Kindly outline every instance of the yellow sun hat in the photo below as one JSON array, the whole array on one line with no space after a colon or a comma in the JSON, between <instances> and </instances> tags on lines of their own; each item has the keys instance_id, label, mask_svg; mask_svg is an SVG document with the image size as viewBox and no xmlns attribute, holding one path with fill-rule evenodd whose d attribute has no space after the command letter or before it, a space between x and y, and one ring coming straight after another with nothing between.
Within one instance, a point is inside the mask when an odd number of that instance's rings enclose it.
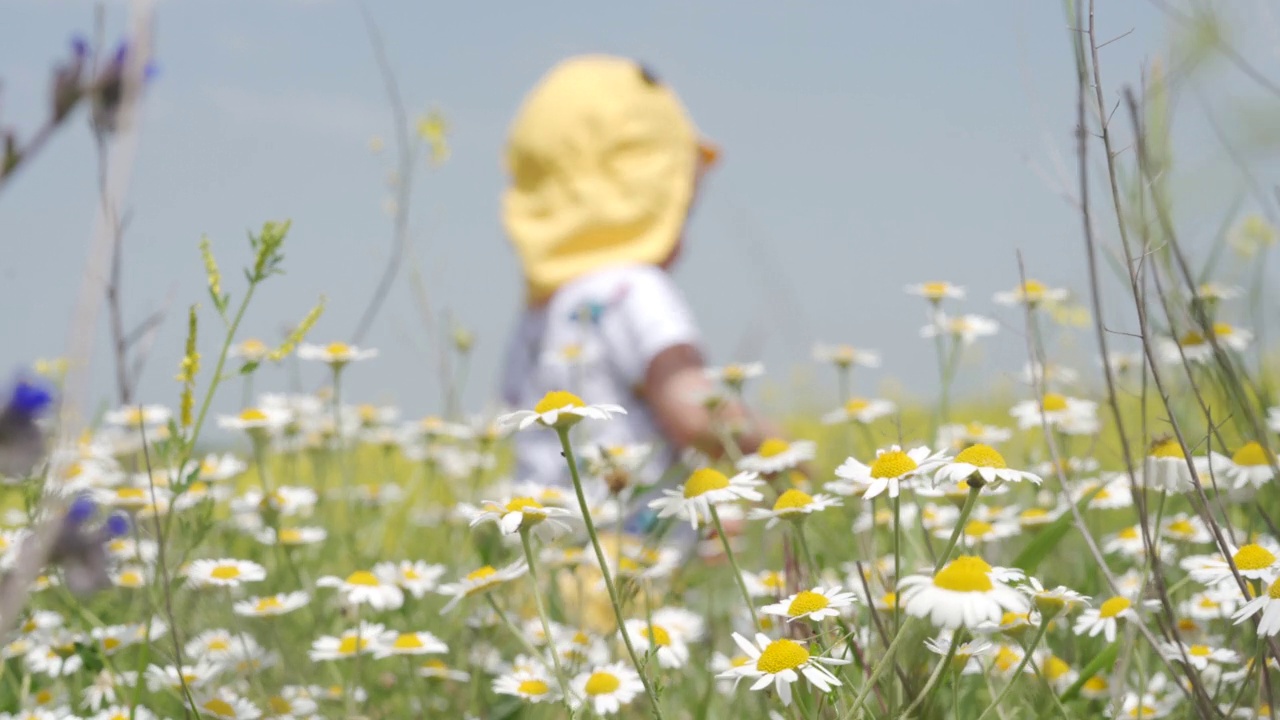
<instances>
[{"instance_id":1,"label":"yellow sun hat","mask_svg":"<svg viewBox=\"0 0 1280 720\"><path fill-rule=\"evenodd\" d=\"M530 303L544 302L561 286L579 276L606 266L630 263L661 264L676 250L693 196L700 165L715 161L715 149L699 143L696 130L677 96L634 60L595 54L572 58L555 66L525 98L510 129L505 161L511 179L502 199L503 225L522 262Z\"/></svg>"}]
</instances>

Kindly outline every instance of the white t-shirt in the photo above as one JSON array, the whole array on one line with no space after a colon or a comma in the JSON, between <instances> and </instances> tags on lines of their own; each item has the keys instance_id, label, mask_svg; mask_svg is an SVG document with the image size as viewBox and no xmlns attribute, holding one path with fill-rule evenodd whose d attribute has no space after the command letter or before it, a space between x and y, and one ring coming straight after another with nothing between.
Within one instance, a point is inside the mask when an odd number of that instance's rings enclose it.
<instances>
[{"instance_id":1,"label":"white t-shirt","mask_svg":"<svg viewBox=\"0 0 1280 720\"><path fill-rule=\"evenodd\" d=\"M504 400L513 408L531 409L549 390L569 390L589 404L610 403L623 406L629 413L606 421L583 421L574 428L572 441L579 452L588 445L600 447L648 443L654 448L649 460L639 471L637 481L648 484L658 481L673 461L674 453L658 430L647 406L636 396L650 362L659 352L680 344L700 344L700 336L686 301L665 270L649 265L628 265L606 268L578 278L559 289L546 305L528 310L521 317L508 348L503 385ZM516 480L568 487L570 479L555 432L529 430L515 435Z\"/></svg>"}]
</instances>

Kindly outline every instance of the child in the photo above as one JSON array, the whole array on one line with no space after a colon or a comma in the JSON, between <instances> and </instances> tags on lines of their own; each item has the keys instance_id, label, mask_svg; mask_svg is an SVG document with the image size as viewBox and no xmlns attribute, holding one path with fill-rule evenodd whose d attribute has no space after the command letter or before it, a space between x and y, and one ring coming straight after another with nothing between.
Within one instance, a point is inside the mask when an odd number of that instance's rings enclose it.
<instances>
[{"instance_id":1,"label":"child","mask_svg":"<svg viewBox=\"0 0 1280 720\"><path fill-rule=\"evenodd\" d=\"M550 71L524 100L512 125L506 155L510 183L502 199L503 224L522 262L528 304L513 334L506 363L503 396L512 408L531 408L549 390L570 390L588 403L613 403L625 407L629 414L604 422L583 423L575 443L578 451L649 444L654 452L630 480L646 485L659 481L682 449L692 447L713 455L721 451L709 414L698 399L715 390L705 373L698 329L688 305L668 273L680 252L684 228L702 179L716 160L716 150L701 140L676 95L644 67L630 60L605 56L586 56L566 60ZM570 480L555 434L530 432L516 435L516 480L565 486ZM632 533L647 530L653 515L639 501L627 523ZM744 451L752 451L760 440L750 429L736 438ZM720 411L740 420L743 410L731 405Z\"/></svg>"}]
</instances>

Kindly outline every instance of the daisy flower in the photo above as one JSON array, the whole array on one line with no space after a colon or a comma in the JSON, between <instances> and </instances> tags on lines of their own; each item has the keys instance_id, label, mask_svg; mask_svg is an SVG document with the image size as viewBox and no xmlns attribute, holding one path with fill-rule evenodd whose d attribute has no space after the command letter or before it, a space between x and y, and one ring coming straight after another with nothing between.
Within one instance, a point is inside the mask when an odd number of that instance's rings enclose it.
<instances>
[{"instance_id":1,"label":"daisy flower","mask_svg":"<svg viewBox=\"0 0 1280 720\"><path fill-rule=\"evenodd\" d=\"M194 665L184 665L180 668L171 665L167 666L149 665L144 672L144 679L149 692L158 692L165 690L181 693L184 682L188 688L199 689L211 681L218 673L218 667L207 663L198 663Z\"/></svg>"},{"instance_id":2,"label":"daisy flower","mask_svg":"<svg viewBox=\"0 0 1280 720\"><path fill-rule=\"evenodd\" d=\"M1079 673L1067 662L1050 652L1043 650L1039 650L1032 654L1039 667L1044 678L1055 691L1061 693L1075 683L1079 677Z\"/></svg>"},{"instance_id":3,"label":"daisy flower","mask_svg":"<svg viewBox=\"0 0 1280 720\"><path fill-rule=\"evenodd\" d=\"M1163 649L1163 653L1167 659L1178 661L1185 661L1197 670L1202 671L1206 670L1212 662L1217 665L1236 665L1240 659L1239 654L1233 650L1222 648L1217 648L1204 644L1166 643Z\"/></svg>"},{"instance_id":4,"label":"daisy flower","mask_svg":"<svg viewBox=\"0 0 1280 720\"><path fill-rule=\"evenodd\" d=\"M255 338L249 338L233 344L228 349L227 357L239 358L249 363L258 363L265 359L270 351L270 349L262 340Z\"/></svg>"},{"instance_id":5,"label":"daisy flower","mask_svg":"<svg viewBox=\"0 0 1280 720\"><path fill-rule=\"evenodd\" d=\"M1234 623L1238 624L1258 613L1262 614L1258 624L1258 633L1260 637L1271 637L1280 632L1280 579L1275 579L1266 588L1266 592L1260 594L1243 605L1233 616Z\"/></svg>"},{"instance_id":6,"label":"daisy flower","mask_svg":"<svg viewBox=\"0 0 1280 720\"><path fill-rule=\"evenodd\" d=\"M442 679L457 682L468 682L471 676L468 672L450 667L444 661L437 659L431 659L418 666L417 673L419 677Z\"/></svg>"},{"instance_id":7,"label":"daisy flower","mask_svg":"<svg viewBox=\"0 0 1280 720\"><path fill-rule=\"evenodd\" d=\"M754 680L751 690L759 690L773 685L783 706L789 706L792 699L791 685L802 677L824 694L843 683L824 665L847 665L847 660L812 655L805 646L789 639L773 640L761 633L756 634L754 644L741 634L734 633L733 638L738 647L749 657L749 661L720 673L717 677L737 681L746 678Z\"/></svg>"},{"instance_id":8,"label":"daisy flower","mask_svg":"<svg viewBox=\"0 0 1280 720\"><path fill-rule=\"evenodd\" d=\"M877 457L869 467L852 457L848 458L834 472L841 481L827 483L826 487L834 492L847 495L855 494L859 488L865 488L863 499L874 498L887 490L889 497L895 498L899 495L901 483L915 476L929 473L945 462L946 458L942 453L932 453L927 447L921 446L905 452L896 444L885 450L877 450Z\"/></svg>"},{"instance_id":9,"label":"daisy flower","mask_svg":"<svg viewBox=\"0 0 1280 720\"><path fill-rule=\"evenodd\" d=\"M796 593L777 603L762 607L761 612L772 615L784 616L788 621L800 619L807 619L818 622L831 617L838 617L844 609L853 605L856 595L834 586L826 588L820 586Z\"/></svg>"},{"instance_id":10,"label":"daisy flower","mask_svg":"<svg viewBox=\"0 0 1280 720\"><path fill-rule=\"evenodd\" d=\"M563 522L551 518L572 516L571 512L562 508L543 505L532 497L514 497L504 503L485 501L481 504L481 510L474 515L470 522L472 527L484 522L495 522L503 535L510 535L523 530L546 529L553 533L569 531L569 526Z\"/></svg>"},{"instance_id":11,"label":"daisy flower","mask_svg":"<svg viewBox=\"0 0 1280 720\"><path fill-rule=\"evenodd\" d=\"M1166 438L1154 442L1150 448L1144 462L1143 481L1145 485L1170 492L1177 493L1191 490L1194 486L1187 460L1181 445L1176 439Z\"/></svg>"},{"instance_id":12,"label":"daisy flower","mask_svg":"<svg viewBox=\"0 0 1280 720\"><path fill-rule=\"evenodd\" d=\"M430 632L403 632L395 635L390 641L377 647L374 652L376 657L383 658L395 656L434 654L448 653L448 646L442 641Z\"/></svg>"},{"instance_id":13,"label":"daisy flower","mask_svg":"<svg viewBox=\"0 0 1280 720\"><path fill-rule=\"evenodd\" d=\"M235 614L248 617L265 617L283 615L305 606L311 598L306 591L295 591L259 597L252 597L237 602L232 606Z\"/></svg>"},{"instance_id":14,"label":"daisy flower","mask_svg":"<svg viewBox=\"0 0 1280 720\"><path fill-rule=\"evenodd\" d=\"M145 707L140 705L133 707L122 705L114 705L101 709L88 720L158 720L157 716L151 711Z\"/></svg>"},{"instance_id":15,"label":"daisy flower","mask_svg":"<svg viewBox=\"0 0 1280 720\"><path fill-rule=\"evenodd\" d=\"M631 619L624 622L625 631L638 653L647 654L652 647L661 667L669 669L678 669L687 664L689 659L689 650L684 637L678 632L674 632L656 621L651 625L645 619Z\"/></svg>"},{"instance_id":16,"label":"daisy flower","mask_svg":"<svg viewBox=\"0 0 1280 720\"><path fill-rule=\"evenodd\" d=\"M442 614L448 612L465 598L491 590L505 583L522 576L527 570L527 564L522 560L500 569L485 565L469 573L457 582L440 585L437 589L437 593L454 596L441 610Z\"/></svg>"},{"instance_id":17,"label":"daisy flower","mask_svg":"<svg viewBox=\"0 0 1280 720\"><path fill-rule=\"evenodd\" d=\"M980 315L970 314L955 316L948 316L943 313L938 313L932 320L930 324L923 327L920 332L920 336L926 339L942 336L949 336L955 338L965 345L971 345L979 338L993 335L998 332L999 326L994 320Z\"/></svg>"},{"instance_id":18,"label":"daisy flower","mask_svg":"<svg viewBox=\"0 0 1280 720\"><path fill-rule=\"evenodd\" d=\"M525 670L518 670L495 678L492 683L493 692L497 694L515 696L526 702L534 703L547 702L556 702L559 698L559 693L553 686L551 680L542 673Z\"/></svg>"},{"instance_id":19,"label":"daisy flower","mask_svg":"<svg viewBox=\"0 0 1280 720\"><path fill-rule=\"evenodd\" d=\"M1030 530L1043 527L1053 523L1065 510L1061 508L1052 508L1032 507L1022 510L1018 515L1017 520L1020 527L1024 530Z\"/></svg>"},{"instance_id":20,"label":"daisy flower","mask_svg":"<svg viewBox=\"0 0 1280 720\"><path fill-rule=\"evenodd\" d=\"M707 367L704 372L707 379L721 383L730 388L740 390L747 380L758 378L764 374L764 365L759 362L750 362L752 363L730 364L720 367Z\"/></svg>"},{"instance_id":21,"label":"daisy flower","mask_svg":"<svg viewBox=\"0 0 1280 720\"><path fill-rule=\"evenodd\" d=\"M1213 361L1214 353L1213 343L1198 328L1190 330L1175 338L1165 338L1161 340L1159 349L1162 357L1167 363L1180 364L1184 356L1189 363L1207 363ZM1226 323L1217 322L1212 325L1212 334L1219 346L1226 350L1242 352L1248 348L1253 336L1249 330L1232 326Z\"/></svg>"},{"instance_id":22,"label":"daisy flower","mask_svg":"<svg viewBox=\"0 0 1280 720\"><path fill-rule=\"evenodd\" d=\"M626 414L626 410L619 406L610 404L588 405L575 395L565 391L550 391L535 406L533 410L521 410L498 417L498 423L507 426L515 426L519 430L524 430L537 423L550 428L565 429L586 418L598 420L607 420L615 414Z\"/></svg>"},{"instance_id":23,"label":"daisy flower","mask_svg":"<svg viewBox=\"0 0 1280 720\"><path fill-rule=\"evenodd\" d=\"M383 579L394 582L417 599L424 597L428 592L434 592L445 569L444 565L429 564L423 561L410 561L406 560L398 563L388 562L379 563L373 567L374 574Z\"/></svg>"},{"instance_id":24,"label":"daisy flower","mask_svg":"<svg viewBox=\"0 0 1280 720\"><path fill-rule=\"evenodd\" d=\"M1208 528L1200 518L1184 513L1180 513L1166 520L1162 529L1163 533L1168 539L1193 544L1204 544L1212 541L1212 536Z\"/></svg>"},{"instance_id":25,"label":"daisy flower","mask_svg":"<svg viewBox=\"0 0 1280 720\"><path fill-rule=\"evenodd\" d=\"M1074 634L1095 637L1101 634L1105 637L1108 643L1114 642L1116 637L1118 622L1121 618L1132 620L1137 617L1133 602L1128 597L1120 596L1115 596L1103 602L1096 608L1086 608L1077 619L1073 629Z\"/></svg>"},{"instance_id":26,"label":"daisy flower","mask_svg":"<svg viewBox=\"0 0 1280 720\"><path fill-rule=\"evenodd\" d=\"M1234 586L1229 588L1211 588L1193 594L1184 602L1180 604L1180 613L1194 620L1208 621L1229 618L1236 612L1240 599L1239 591Z\"/></svg>"},{"instance_id":27,"label":"daisy flower","mask_svg":"<svg viewBox=\"0 0 1280 720\"><path fill-rule=\"evenodd\" d=\"M1011 408L1010 415L1016 418L1021 429L1038 428L1045 424L1068 434L1090 434L1097 431L1097 421L1096 416L1097 406L1095 402L1073 398L1056 393L1046 393L1038 400L1023 401Z\"/></svg>"},{"instance_id":28,"label":"daisy flower","mask_svg":"<svg viewBox=\"0 0 1280 720\"><path fill-rule=\"evenodd\" d=\"M1089 497L1087 509L1120 509L1130 507L1133 502L1132 492L1124 476L1120 474L1113 474L1104 481L1097 480L1080 483L1073 493L1072 503L1078 503Z\"/></svg>"},{"instance_id":29,"label":"daisy flower","mask_svg":"<svg viewBox=\"0 0 1280 720\"><path fill-rule=\"evenodd\" d=\"M1233 562L1242 577L1257 580L1270 580L1280 574L1280 548L1269 542L1265 544L1248 543L1237 548L1229 545ZM1234 577L1231 571L1230 566L1222 555L1216 554L1205 558L1203 562L1193 563L1191 557L1184 558L1181 564L1193 580L1202 584L1211 586L1232 581Z\"/></svg>"},{"instance_id":30,"label":"daisy flower","mask_svg":"<svg viewBox=\"0 0 1280 720\"><path fill-rule=\"evenodd\" d=\"M1249 441L1243 445L1229 457L1212 452L1208 463L1198 465L1197 470L1203 478L1211 475L1208 468L1211 466L1214 478L1220 483L1223 478L1236 490L1247 488L1260 489L1277 476L1277 465L1268 459L1267 451L1257 442Z\"/></svg>"},{"instance_id":31,"label":"daisy flower","mask_svg":"<svg viewBox=\"0 0 1280 720\"><path fill-rule=\"evenodd\" d=\"M998 426L988 425L978 422L968 422L970 423L941 425L938 431L938 446L956 451L960 451L972 444L982 444L991 446L1009 440L1012 436L1012 431Z\"/></svg>"},{"instance_id":32,"label":"daisy flower","mask_svg":"<svg viewBox=\"0 0 1280 720\"><path fill-rule=\"evenodd\" d=\"M1060 585L1048 591L1036 577L1027 577L1027 585L1021 585L1017 588L1026 594L1040 613L1047 618L1052 618L1063 612L1068 612L1082 606L1089 606L1090 598L1064 586Z\"/></svg>"},{"instance_id":33,"label":"daisy flower","mask_svg":"<svg viewBox=\"0 0 1280 720\"><path fill-rule=\"evenodd\" d=\"M810 514L842 505L842 501L837 497L821 493L810 495L792 487L780 494L771 509L753 508L748 514L748 518L754 520L767 519L766 529L772 528L781 520L800 521Z\"/></svg>"},{"instance_id":34,"label":"daisy flower","mask_svg":"<svg viewBox=\"0 0 1280 720\"><path fill-rule=\"evenodd\" d=\"M991 542L1017 535L1020 529L1017 523L1006 520L994 520L990 521L977 518L971 518L966 522L962 531L962 539L966 547L971 547L984 542ZM946 539L950 537L953 529L941 525L933 532L936 537Z\"/></svg>"},{"instance_id":35,"label":"daisy flower","mask_svg":"<svg viewBox=\"0 0 1280 720\"><path fill-rule=\"evenodd\" d=\"M738 470L754 472L766 475L772 475L796 468L813 459L817 446L813 441L802 440L788 441L778 438L767 438L760 444L755 453L744 456L738 462Z\"/></svg>"},{"instance_id":36,"label":"daisy flower","mask_svg":"<svg viewBox=\"0 0 1280 720\"><path fill-rule=\"evenodd\" d=\"M1162 700L1149 693L1140 695L1134 692L1126 692L1119 713L1114 717L1138 720L1159 720L1169 715L1174 705L1166 700Z\"/></svg>"},{"instance_id":37,"label":"daisy flower","mask_svg":"<svg viewBox=\"0 0 1280 720\"><path fill-rule=\"evenodd\" d=\"M334 576L323 576L316 581L316 587L337 588L343 603L347 605L355 605L368 604L373 610L395 610L403 605L404 593L396 583L369 571L361 570L352 573L344 579Z\"/></svg>"},{"instance_id":38,"label":"daisy flower","mask_svg":"<svg viewBox=\"0 0 1280 720\"><path fill-rule=\"evenodd\" d=\"M978 556L964 555L952 560L934 575L911 575L901 580L902 607L908 615L923 618L928 617L935 626L947 629L966 627L972 629L983 623L999 623L1004 611L1026 613L1029 605L1023 595L1003 582L1004 571L991 566Z\"/></svg>"},{"instance_id":39,"label":"daisy flower","mask_svg":"<svg viewBox=\"0 0 1280 720\"><path fill-rule=\"evenodd\" d=\"M136 428L143 426L149 428L167 424L172 417L172 412L169 408L159 405L137 405L123 407L106 413L103 420L106 424L126 428Z\"/></svg>"},{"instance_id":40,"label":"daisy flower","mask_svg":"<svg viewBox=\"0 0 1280 720\"><path fill-rule=\"evenodd\" d=\"M1028 279L1010 291L997 292L993 297L995 303L1008 306L1025 305L1033 308L1043 303L1059 302L1067 299L1069 292L1065 289L1048 287L1035 279Z\"/></svg>"},{"instance_id":41,"label":"daisy flower","mask_svg":"<svg viewBox=\"0 0 1280 720\"><path fill-rule=\"evenodd\" d=\"M1199 285L1195 291L1195 297L1201 300L1213 302L1236 299L1242 295L1243 291L1240 287L1224 285L1216 282L1207 282Z\"/></svg>"},{"instance_id":42,"label":"daisy flower","mask_svg":"<svg viewBox=\"0 0 1280 720\"><path fill-rule=\"evenodd\" d=\"M741 472L730 478L718 471L710 468L701 468L693 471L680 490L662 489L663 497L650 501L648 507L658 511L658 518L674 516L682 520L688 520L693 528L697 529L700 523L711 522L711 507L741 500L762 501L763 495L755 489L763 484L755 472Z\"/></svg>"},{"instance_id":43,"label":"daisy flower","mask_svg":"<svg viewBox=\"0 0 1280 720\"><path fill-rule=\"evenodd\" d=\"M785 575L782 571L766 570L758 573L742 572L742 578L749 594L754 597L766 596L771 597L780 597L786 589L786 580Z\"/></svg>"},{"instance_id":44,"label":"daisy flower","mask_svg":"<svg viewBox=\"0 0 1280 720\"><path fill-rule=\"evenodd\" d=\"M186 571L187 583L193 587L237 587L244 582L257 582L265 579L266 572L264 567L252 561L227 558L214 560L196 560L191 562Z\"/></svg>"},{"instance_id":45,"label":"daisy flower","mask_svg":"<svg viewBox=\"0 0 1280 720\"><path fill-rule=\"evenodd\" d=\"M1079 373L1072 368L1051 364L1043 364L1039 362L1028 362L1022 369L1019 378L1022 383L1036 388L1042 384L1051 386L1072 385L1079 379Z\"/></svg>"},{"instance_id":46,"label":"daisy flower","mask_svg":"<svg viewBox=\"0 0 1280 720\"><path fill-rule=\"evenodd\" d=\"M297 351L297 358L305 360L317 360L328 364L335 369L339 369L352 362L372 359L378 356L378 349L367 349L341 342L333 342L323 346L305 343L301 344Z\"/></svg>"},{"instance_id":47,"label":"daisy flower","mask_svg":"<svg viewBox=\"0 0 1280 720\"><path fill-rule=\"evenodd\" d=\"M272 528L268 527L262 529L256 536L257 541L265 545L282 545L288 547L295 547L322 543L327 537L327 531L322 527L293 527L281 528L278 533Z\"/></svg>"},{"instance_id":48,"label":"daisy flower","mask_svg":"<svg viewBox=\"0 0 1280 720\"><path fill-rule=\"evenodd\" d=\"M855 398L848 399L842 407L824 414L820 420L826 425L854 422L868 424L881 417L893 414L897 411L897 406L892 402L880 399Z\"/></svg>"},{"instance_id":49,"label":"daisy flower","mask_svg":"<svg viewBox=\"0 0 1280 720\"><path fill-rule=\"evenodd\" d=\"M339 636L322 636L313 642L309 655L311 660L316 662L352 658L359 654L374 654L397 639L397 633L386 629L383 625L362 621L358 627L346 630Z\"/></svg>"},{"instance_id":50,"label":"daisy flower","mask_svg":"<svg viewBox=\"0 0 1280 720\"><path fill-rule=\"evenodd\" d=\"M940 303L944 299L962 299L966 296L964 288L945 281L933 281L905 286L904 291L908 294L924 298L934 304Z\"/></svg>"},{"instance_id":51,"label":"daisy flower","mask_svg":"<svg viewBox=\"0 0 1280 720\"><path fill-rule=\"evenodd\" d=\"M1001 454L989 445L981 444L973 444L961 451L951 460L942 465L935 474L935 483L948 482L953 483L968 482L973 483L976 476L984 486L999 481L1011 483L1026 481L1039 485L1042 481L1038 475L1028 472L1009 468Z\"/></svg>"},{"instance_id":52,"label":"daisy flower","mask_svg":"<svg viewBox=\"0 0 1280 720\"><path fill-rule=\"evenodd\" d=\"M627 664L620 662L593 667L590 671L581 673L572 680L573 697L570 702L575 709L589 703L596 715L603 716L617 714L623 706L628 704L644 691L644 686L638 674Z\"/></svg>"},{"instance_id":53,"label":"daisy flower","mask_svg":"<svg viewBox=\"0 0 1280 720\"><path fill-rule=\"evenodd\" d=\"M218 416L218 427L223 429L244 431L252 433L275 433L284 428L289 421L290 417L286 411L273 408L246 408L237 415L233 416Z\"/></svg>"},{"instance_id":54,"label":"daisy flower","mask_svg":"<svg viewBox=\"0 0 1280 720\"><path fill-rule=\"evenodd\" d=\"M953 656L953 667L959 668L963 676L984 672L979 658L989 653L995 646L988 640L976 638L956 645ZM936 638L929 638L925 640L925 648L938 655L945 656L952 653L952 646L955 642L955 633L946 633Z\"/></svg>"},{"instance_id":55,"label":"daisy flower","mask_svg":"<svg viewBox=\"0 0 1280 720\"><path fill-rule=\"evenodd\" d=\"M878 352L860 349L846 344L829 345L821 344L816 344L811 352L815 361L823 363L830 363L838 368L847 369L854 366L876 368L880 366L881 360Z\"/></svg>"}]
</instances>

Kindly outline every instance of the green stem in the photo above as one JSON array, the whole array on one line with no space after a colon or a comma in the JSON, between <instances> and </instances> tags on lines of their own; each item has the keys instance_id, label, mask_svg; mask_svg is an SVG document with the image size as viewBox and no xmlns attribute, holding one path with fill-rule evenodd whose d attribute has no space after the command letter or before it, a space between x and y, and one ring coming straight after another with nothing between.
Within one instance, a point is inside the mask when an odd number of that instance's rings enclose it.
<instances>
[{"instance_id":1,"label":"green stem","mask_svg":"<svg viewBox=\"0 0 1280 720\"><path fill-rule=\"evenodd\" d=\"M934 569L935 575L948 562L968 519L974 508L981 490L981 485L971 485L968 495L957 519L956 524L945 548L939 556Z\"/></svg>"},{"instance_id":2,"label":"green stem","mask_svg":"<svg viewBox=\"0 0 1280 720\"><path fill-rule=\"evenodd\" d=\"M1021 674L1026 668L1031 659L1035 649L1043 638L1050 623L1043 617L1040 626L1032 641L1025 651L1022 660L1014 670L1009 681L994 700L976 720L983 720L997 707L1001 704L1012 688L1017 682Z\"/></svg>"},{"instance_id":3,"label":"green stem","mask_svg":"<svg viewBox=\"0 0 1280 720\"><path fill-rule=\"evenodd\" d=\"M907 718L911 717L913 712L930 696L931 691L945 669L951 666L956 653L957 648L960 644L958 633L952 636L948 652L941 662L937 665L916 698L906 709L901 716Z\"/></svg>"},{"instance_id":4,"label":"green stem","mask_svg":"<svg viewBox=\"0 0 1280 720\"><path fill-rule=\"evenodd\" d=\"M659 720L663 718L657 694L645 673L625 625L625 621L615 584L612 577L604 551L600 544L595 525L592 519L568 433L568 427L555 427L570 473L586 530L598 562L614 612L619 631L629 656L640 678L651 704L654 716Z\"/></svg>"},{"instance_id":5,"label":"green stem","mask_svg":"<svg viewBox=\"0 0 1280 720\"><path fill-rule=\"evenodd\" d=\"M530 578L533 588L536 606L551 657L553 666L567 712L571 718L574 710L571 700L571 695L568 682L560 661L559 655L554 642L554 638L549 620L541 594L541 589L536 568L536 560L530 540L530 530L522 525L519 532L529 571Z\"/></svg>"},{"instance_id":6,"label":"green stem","mask_svg":"<svg viewBox=\"0 0 1280 720\"><path fill-rule=\"evenodd\" d=\"M893 663L893 658L900 644L907 635L907 631L913 623L914 617L908 617L903 623L893 640L886 649L883 656L873 669L872 673L855 699L848 712L842 716L842 720L851 720L856 717L878 681Z\"/></svg>"},{"instance_id":7,"label":"green stem","mask_svg":"<svg viewBox=\"0 0 1280 720\"><path fill-rule=\"evenodd\" d=\"M751 616L753 624L757 633L761 632L758 615L751 596L747 588L743 577L717 511L714 505L710 505L709 509L713 524L720 539L726 556L738 587L742 595Z\"/></svg>"}]
</instances>

